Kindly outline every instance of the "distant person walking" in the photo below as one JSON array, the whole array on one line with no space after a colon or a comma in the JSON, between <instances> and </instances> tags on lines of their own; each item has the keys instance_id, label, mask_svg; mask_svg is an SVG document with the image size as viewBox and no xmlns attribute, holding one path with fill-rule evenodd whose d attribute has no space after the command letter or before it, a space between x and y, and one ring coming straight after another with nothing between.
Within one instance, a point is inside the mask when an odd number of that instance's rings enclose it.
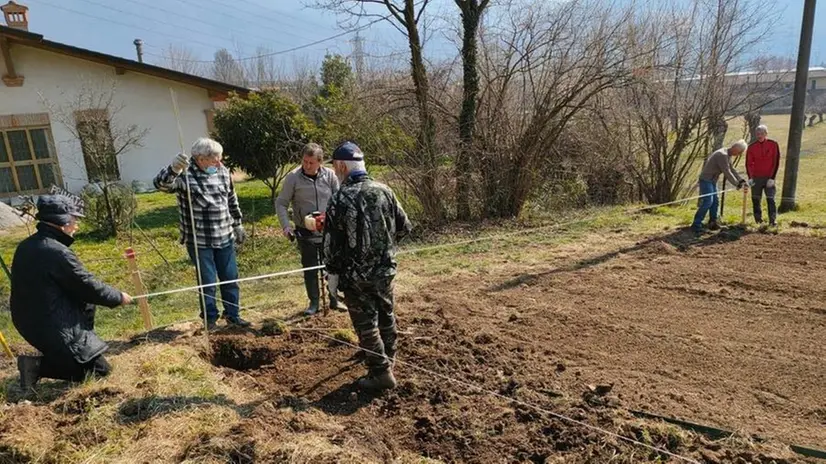
<instances>
[{"instance_id":1,"label":"distant person walking","mask_svg":"<svg viewBox=\"0 0 826 464\"><path fill-rule=\"evenodd\" d=\"M333 170L323 166L324 156L322 148L317 144L311 143L304 146L302 153L302 164L287 175L275 203L275 209L285 237L296 240L301 257L301 263L304 268L319 266L322 244L322 232L308 229L305 224L305 217L314 213L324 213L331 198L338 191L340 183ZM320 303L319 270L304 271L304 281L309 303L304 315L312 315L318 312ZM347 310L339 302L335 293L329 292L330 308ZM292 217L294 225L291 225L288 209L292 205Z\"/></svg>"},{"instance_id":2,"label":"distant person walking","mask_svg":"<svg viewBox=\"0 0 826 464\"><path fill-rule=\"evenodd\" d=\"M703 221L706 215L710 216L707 230L719 230L718 214L719 202L717 185L720 175L724 174L729 181L739 189L748 187L747 182L731 167L730 158L739 156L748 148L745 140L739 140L727 148L723 148L712 153L705 162L699 178L699 191L702 196L692 224L692 230L699 235L704 231Z\"/></svg>"},{"instance_id":3,"label":"distant person walking","mask_svg":"<svg viewBox=\"0 0 826 464\"><path fill-rule=\"evenodd\" d=\"M757 224L763 224L763 216L761 207L763 191L765 190L770 227L776 226L777 210L775 199L776 191L775 179L780 165L780 149L777 142L768 138L768 127L760 124L755 131L756 140L748 146L746 157L746 167L751 187L754 218Z\"/></svg>"}]
</instances>

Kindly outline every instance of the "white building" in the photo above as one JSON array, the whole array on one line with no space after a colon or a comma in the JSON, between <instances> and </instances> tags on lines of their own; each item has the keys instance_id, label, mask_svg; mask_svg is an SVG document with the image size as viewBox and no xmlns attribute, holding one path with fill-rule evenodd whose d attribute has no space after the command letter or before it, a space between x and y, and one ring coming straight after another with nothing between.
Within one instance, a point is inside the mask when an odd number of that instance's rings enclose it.
<instances>
[{"instance_id":1,"label":"white building","mask_svg":"<svg viewBox=\"0 0 826 464\"><path fill-rule=\"evenodd\" d=\"M247 93L246 89L130 60L47 40L41 35L28 31L28 8L12 1L2 7L7 26L0 25L0 146L0 198L11 198L23 194L44 193L53 183L75 192L95 180L80 144L43 102L47 101L60 108L77 93L79 88L92 82L107 82L114 85L116 103L124 109L118 113L118 120L124 125L135 125L148 131L140 146L117 157L116 163L120 180L127 185L134 181L149 183L154 176L179 150L179 137L170 95L170 88L175 91L180 112L180 121L187 146L197 137L205 136L210 132L212 113L217 102L225 101L230 92Z\"/></svg>"}]
</instances>

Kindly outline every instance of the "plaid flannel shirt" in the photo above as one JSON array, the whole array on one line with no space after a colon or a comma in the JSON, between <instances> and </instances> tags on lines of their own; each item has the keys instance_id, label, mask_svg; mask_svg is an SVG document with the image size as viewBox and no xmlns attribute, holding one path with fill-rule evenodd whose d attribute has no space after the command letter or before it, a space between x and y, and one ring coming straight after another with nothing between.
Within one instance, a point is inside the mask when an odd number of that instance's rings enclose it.
<instances>
[{"instance_id":1,"label":"plaid flannel shirt","mask_svg":"<svg viewBox=\"0 0 826 464\"><path fill-rule=\"evenodd\" d=\"M161 170L153 182L156 188L167 193L176 193L180 220L179 226L182 244L193 244L192 229L185 180L188 180L194 213L198 248L223 248L234 239L233 229L241 224L242 215L229 170L222 165L216 174L210 175L201 170L192 160L184 176L177 174L168 166Z\"/></svg>"}]
</instances>

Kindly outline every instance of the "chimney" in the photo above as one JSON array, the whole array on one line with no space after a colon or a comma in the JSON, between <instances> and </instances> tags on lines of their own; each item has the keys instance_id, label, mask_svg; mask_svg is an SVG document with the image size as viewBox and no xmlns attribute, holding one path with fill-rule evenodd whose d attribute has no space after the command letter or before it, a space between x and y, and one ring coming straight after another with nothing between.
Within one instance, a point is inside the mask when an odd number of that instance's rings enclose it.
<instances>
[{"instance_id":1,"label":"chimney","mask_svg":"<svg viewBox=\"0 0 826 464\"><path fill-rule=\"evenodd\" d=\"M136 49L138 62L143 63L143 41L140 39L135 39L133 43L135 45Z\"/></svg>"},{"instance_id":2,"label":"chimney","mask_svg":"<svg viewBox=\"0 0 826 464\"><path fill-rule=\"evenodd\" d=\"M18 4L12 0L0 8L2 10L6 24L11 28L28 31L28 9L26 6Z\"/></svg>"}]
</instances>

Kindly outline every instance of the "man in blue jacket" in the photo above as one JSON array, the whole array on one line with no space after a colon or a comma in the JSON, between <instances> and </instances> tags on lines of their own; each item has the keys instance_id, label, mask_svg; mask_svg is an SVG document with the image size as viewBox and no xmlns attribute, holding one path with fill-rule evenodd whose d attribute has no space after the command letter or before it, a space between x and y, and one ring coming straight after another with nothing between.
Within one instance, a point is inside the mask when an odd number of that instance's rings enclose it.
<instances>
[{"instance_id":1,"label":"man in blue jacket","mask_svg":"<svg viewBox=\"0 0 826 464\"><path fill-rule=\"evenodd\" d=\"M27 342L41 352L42 356L18 356L21 388L26 391L33 387L41 377L81 382L89 374L107 376L111 367L102 355L109 347L94 331L95 304L112 308L133 302L129 295L103 283L86 270L70 247L74 240L73 235L78 230L77 220L83 216L76 203L71 198L61 195L46 195L38 199L37 232L19 243L14 256L11 283L11 315L15 327Z\"/></svg>"}]
</instances>

